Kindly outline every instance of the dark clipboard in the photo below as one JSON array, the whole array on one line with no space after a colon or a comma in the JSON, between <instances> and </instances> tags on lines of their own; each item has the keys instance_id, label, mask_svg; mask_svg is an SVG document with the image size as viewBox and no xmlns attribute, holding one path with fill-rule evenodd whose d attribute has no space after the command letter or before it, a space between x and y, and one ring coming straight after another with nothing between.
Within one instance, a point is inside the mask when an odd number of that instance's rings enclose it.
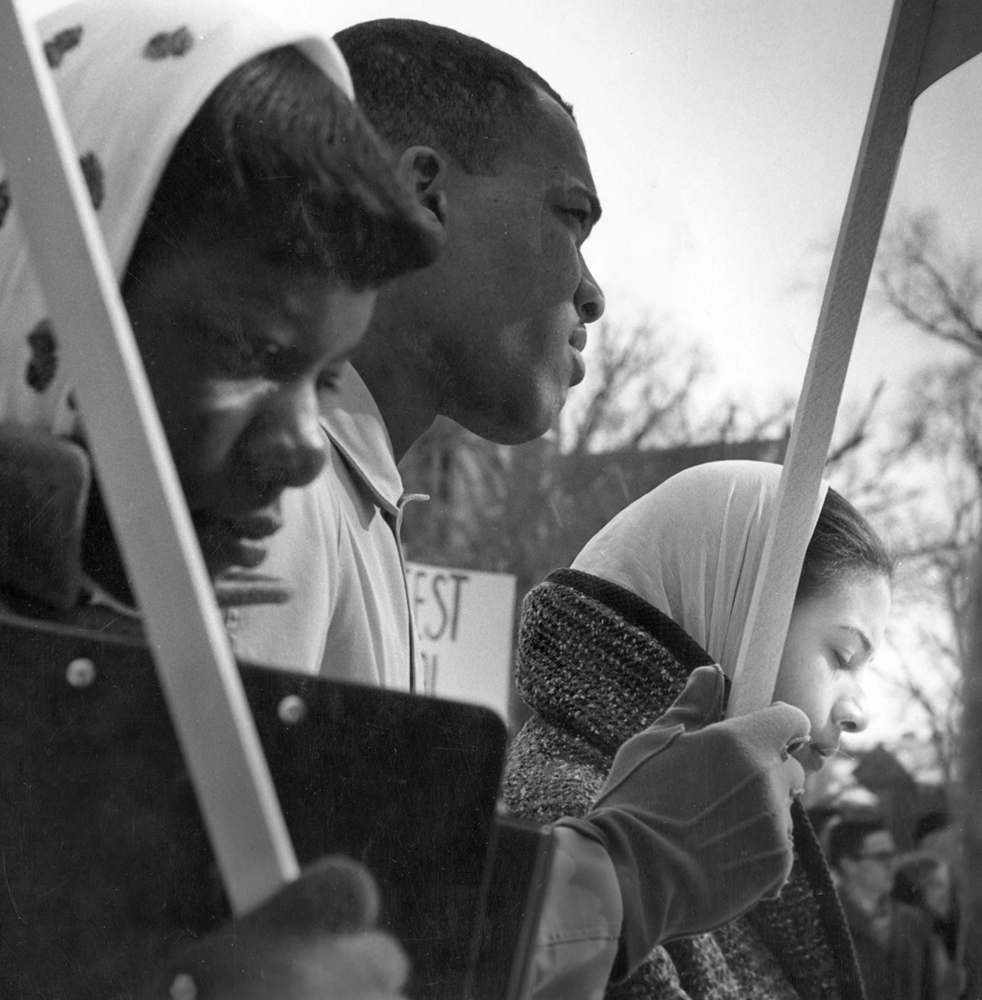
<instances>
[{"instance_id":1,"label":"dark clipboard","mask_svg":"<svg viewBox=\"0 0 982 1000\"><path fill-rule=\"evenodd\" d=\"M143 643L0 615L0 641L4 686L0 707L0 851L4 884L0 897L0 995L103 1000L126 990L167 947L227 919L227 902L149 653ZM499 922L502 909L512 917L538 905L526 899L522 875L542 868L546 835L529 828L495 837L495 805L505 746L505 726L494 713L478 707L305 677L257 666L241 665L242 678L296 851L302 862L337 851L364 861L383 888L382 925L398 937L414 965L408 994L426 998L503 997L524 974L530 949L521 945L536 917ZM498 864L489 864L494 841Z\"/></svg>"}]
</instances>

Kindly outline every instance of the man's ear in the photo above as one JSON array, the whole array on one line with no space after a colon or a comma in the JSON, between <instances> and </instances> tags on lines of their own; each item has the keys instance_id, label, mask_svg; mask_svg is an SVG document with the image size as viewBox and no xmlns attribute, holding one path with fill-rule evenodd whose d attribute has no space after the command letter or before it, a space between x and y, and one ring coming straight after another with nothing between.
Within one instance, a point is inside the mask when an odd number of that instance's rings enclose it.
<instances>
[{"instance_id":1,"label":"man's ear","mask_svg":"<svg viewBox=\"0 0 982 1000\"><path fill-rule=\"evenodd\" d=\"M397 168L400 177L414 192L422 209L426 224L438 229L444 238L447 219L447 199L445 190L448 170L446 161L431 147L423 146L413 146L406 149L399 158Z\"/></svg>"}]
</instances>

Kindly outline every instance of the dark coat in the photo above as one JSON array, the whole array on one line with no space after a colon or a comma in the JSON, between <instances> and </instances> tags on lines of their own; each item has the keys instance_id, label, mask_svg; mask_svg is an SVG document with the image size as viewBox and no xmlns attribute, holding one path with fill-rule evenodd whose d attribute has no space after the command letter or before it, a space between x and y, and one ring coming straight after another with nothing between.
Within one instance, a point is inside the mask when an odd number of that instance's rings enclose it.
<instances>
[{"instance_id":1,"label":"dark coat","mask_svg":"<svg viewBox=\"0 0 982 1000\"><path fill-rule=\"evenodd\" d=\"M930 1000L938 995L932 964L932 926L929 916L917 908L895 901L888 901L891 925L888 942L881 942L873 930L871 919L845 895L843 906L856 948L859 964L866 983L869 1000Z\"/></svg>"},{"instance_id":2,"label":"dark coat","mask_svg":"<svg viewBox=\"0 0 982 1000\"><path fill-rule=\"evenodd\" d=\"M543 822L585 814L598 794L620 744L663 714L683 689L690 671L713 660L678 625L634 594L614 584L577 571L561 569L532 591L525 600L520 630L517 673L520 693L535 713L511 746L504 782L504 796L513 813ZM793 808L795 861L791 875L778 900L758 904L749 914L709 934L675 940L655 949L644 965L624 983L608 988L609 1000L786 1000L863 1000L863 991L847 926L818 841L799 802Z\"/></svg>"}]
</instances>

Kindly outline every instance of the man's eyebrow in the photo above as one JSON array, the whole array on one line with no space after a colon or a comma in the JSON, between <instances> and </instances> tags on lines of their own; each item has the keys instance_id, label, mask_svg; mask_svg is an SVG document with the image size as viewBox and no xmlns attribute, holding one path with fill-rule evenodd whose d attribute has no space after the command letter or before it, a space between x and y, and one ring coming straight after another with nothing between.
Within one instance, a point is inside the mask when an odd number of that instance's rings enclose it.
<instances>
[{"instance_id":1,"label":"man's eyebrow","mask_svg":"<svg viewBox=\"0 0 982 1000\"><path fill-rule=\"evenodd\" d=\"M854 625L842 624L840 628L855 635L860 640L865 654L869 654L872 649L872 642L862 629Z\"/></svg>"}]
</instances>

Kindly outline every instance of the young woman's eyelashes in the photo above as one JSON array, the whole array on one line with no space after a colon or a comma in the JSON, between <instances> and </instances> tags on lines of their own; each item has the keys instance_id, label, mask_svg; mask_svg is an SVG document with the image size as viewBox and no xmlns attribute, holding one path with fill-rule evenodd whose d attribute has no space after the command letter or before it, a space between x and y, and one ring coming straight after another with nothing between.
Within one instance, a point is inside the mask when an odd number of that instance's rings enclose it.
<instances>
[{"instance_id":1,"label":"young woman's eyelashes","mask_svg":"<svg viewBox=\"0 0 982 1000\"><path fill-rule=\"evenodd\" d=\"M856 674L872 660L872 653L862 648L857 649L849 648L834 648L834 657L837 669L851 673Z\"/></svg>"}]
</instances>

